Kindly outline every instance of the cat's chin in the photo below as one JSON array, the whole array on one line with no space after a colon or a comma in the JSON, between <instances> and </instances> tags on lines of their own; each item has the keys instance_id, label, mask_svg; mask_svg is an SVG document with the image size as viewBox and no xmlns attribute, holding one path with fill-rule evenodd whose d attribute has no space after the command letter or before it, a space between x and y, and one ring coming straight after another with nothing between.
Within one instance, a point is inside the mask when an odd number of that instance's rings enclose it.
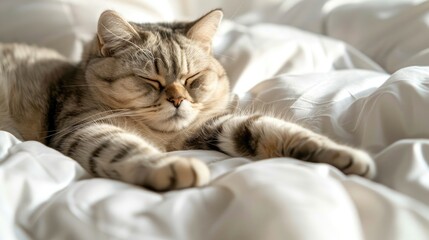
<instances>
[{"instance_id":1,"label":"cat's chin","mask_svg":"<svg viewBox=\"0 0 429 240\"><path fill-rule=\"evenodd\" d=\"M191 105L188 101L184 101L178 110L169 103L162 106L156 117L152 118L147 124L154 130L165 132L174 132L182 130L190 126L194 121L197 117L198 113L198 110L192 109Z\"/></svg>"},{"instance_id":2,"label":"cat's chin","mask_svg":"<svg viewBox=\"0 0 429 240\"><path fill-rule=\"evenodd\" d=\"M194 118L190 119L189 118L185 118L178 116L174 116L176 117L171 117L164 121L157 122L156 124L150 124L150 127L155 130L163 132L174 132L182 130L186 128L193 122Z\"/></svg>"},{"instance_id":3,"label":"cat's chin","mask_svg":"<svg viewBox=\"0 0 429 240\"><path fill-rule=\"evenodd\" d=\"M174 132L182 130L188 127L193 123L196 118L198 114L195 112L189 111L183 112L179 112L175 111L174 113L168 112L170 113L164 113L160 115L164 118L160 119L152 119L155 120L147 124L153 129L158 131L167 132Z\"/></svg>"}]
</instances>

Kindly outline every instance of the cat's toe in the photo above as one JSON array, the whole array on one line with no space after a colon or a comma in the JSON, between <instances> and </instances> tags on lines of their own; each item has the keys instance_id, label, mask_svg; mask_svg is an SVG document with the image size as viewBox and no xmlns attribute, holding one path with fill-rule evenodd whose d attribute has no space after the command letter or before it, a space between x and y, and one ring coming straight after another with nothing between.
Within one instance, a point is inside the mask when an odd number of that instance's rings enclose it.
<instances>
[{"instance_id":1,"label":"cat's toe","mask_svg":"<svg viewBox=\"0 0 429 240\"><path fill-rule=\"evenodd\" d=\"M324 160L324 162L330 163L339 169L346 174L350 174L362 176L371 179L375 177L376 171L375 163L368 153L360 150L348 147L340 147L338 148L328 149L321 152L320 155Z\"/></svg>"},{"instance_id":2,"label":"cat's toe","mask_svg":"<svg viewBox=\"0 0 429 240\"><path fill-rule=\"evenodd\" d=\"M207 184L210 179L210 173L208 168L205 163L197 159L192 158L176 157L173 156L163 159L164 163L160 166L151 170L146 180L146 186L155 190L159 191L163 191L177 189L181 189L191 187L201 186Z\"/></svg>"},{"instance_id":3,"label":"cat's toe","mask_svg":"<svg viewBox=\"0 0 429 240\"><path fill-rule=\"evenodd\" d=\"M354 174L362 176L369 179L373 179L375 177L376 173L376 168L374 160L371 158L369 154L363 151L354 149L352 151L348 153L348 159L349 163L341 168L342 171L347 174Z\"/></svg>"}]
</instances>

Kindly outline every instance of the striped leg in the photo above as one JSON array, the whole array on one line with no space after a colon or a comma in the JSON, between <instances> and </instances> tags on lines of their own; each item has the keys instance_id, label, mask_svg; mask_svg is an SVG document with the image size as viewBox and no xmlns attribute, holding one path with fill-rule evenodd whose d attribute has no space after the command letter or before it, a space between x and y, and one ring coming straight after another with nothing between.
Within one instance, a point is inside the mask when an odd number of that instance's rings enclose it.
<instances>
[{"instance_id":1,"label":"striped leg","mask_svg":"<svg viewBox=\"0 0 429 240\"><path fill-rule=\"evenodd\" d=\"M258 115L246 116L225 115L214 119L206 123L197 133L194 137L187 140L185 144L185 148L192 149L199 148L216 150L224 152L232 156L244 156L255 159L264 159L274 157L291 157L302 160L313 162L326 163L334 166L347 174L355 174L370 178L374 177L375 173L375 165L372 159L366 152L343 145L338 144L323 136L315 133L298 125L275 118Z\"/></svg>"},{"instance_id":2,"label":"striped leg","mask_svg":"<svg viewBox=\"0 0 429 240\"><path fill-rule=\"evenodd\" d=\"M52 145L68 156L76 160L90 173L94 176L97 176L116 179L162 191L203 185L207 183L209 179L209 171L206 165L197 159L178 157L167 157L156 148L141 137L137 135L124 130L118 127L107 124L93 124L88 125L66 135L57 137L54 141Z\"/></svg>"}]
</instances>

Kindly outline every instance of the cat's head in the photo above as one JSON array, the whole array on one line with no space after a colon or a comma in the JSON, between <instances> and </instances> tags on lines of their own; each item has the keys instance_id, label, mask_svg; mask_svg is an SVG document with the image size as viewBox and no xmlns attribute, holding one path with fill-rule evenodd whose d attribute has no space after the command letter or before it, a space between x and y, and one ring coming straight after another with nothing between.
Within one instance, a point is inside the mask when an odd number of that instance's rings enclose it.
<instances>
[{"instance_id":1,"label":"cat's head","mask_svg":"<svg viewBox=\"0 0 429 240\"><path fill-rule=\"evenodd\" d=\"M141 113L139 119L153 129L164 131L177 131L188 126L195 120L224 109L228 103L229 97L229 84L224 69L212 55L211 50L212 41L223 15L221 10L213 10L195 21L191 22L163 23L151 23L139 24L126 21L114 11L106 11L102 13L99 20L97 36L93 43L86 60L85 78L93 96L98 101L109 106L114 109L134 109Z\"/></svg>"}]
</instances>

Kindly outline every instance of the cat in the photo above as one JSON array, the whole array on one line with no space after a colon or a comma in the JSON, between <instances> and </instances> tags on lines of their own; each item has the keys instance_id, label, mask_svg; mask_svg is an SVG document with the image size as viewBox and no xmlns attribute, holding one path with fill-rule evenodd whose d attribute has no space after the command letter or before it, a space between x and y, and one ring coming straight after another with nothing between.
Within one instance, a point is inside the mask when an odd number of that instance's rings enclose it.
<instances>
[{"instance_id":1,"label":"cat","mask_svg":"<svg viewBox=\"0 0 429 240\"><path fill-rule=\"evenodd\" d=\"M228 78L222 66L212 55L212 40L223 16L222 10L214 9L193 22L149 23L140 24L127 21L114 11L108 10L100 14L96 36L86 47L80 64L74 65L52 50L18 44L0 44L0 129L12 132L23 140L37 140L74 159L93 176L116 179L158 191L164 191L206 185L210 180L210 172L206 164L198 159L164 154L168 151L196 149L216 150L232 156L242 156L256 160L277 157L291 157L306 161L331 164L346 174L354 174L369 178L375 175L375 165L371 157L364 151L340 144L294 123L258 114L242 115L230 110L231 98Z\"/></svg>"}]
</instances>

